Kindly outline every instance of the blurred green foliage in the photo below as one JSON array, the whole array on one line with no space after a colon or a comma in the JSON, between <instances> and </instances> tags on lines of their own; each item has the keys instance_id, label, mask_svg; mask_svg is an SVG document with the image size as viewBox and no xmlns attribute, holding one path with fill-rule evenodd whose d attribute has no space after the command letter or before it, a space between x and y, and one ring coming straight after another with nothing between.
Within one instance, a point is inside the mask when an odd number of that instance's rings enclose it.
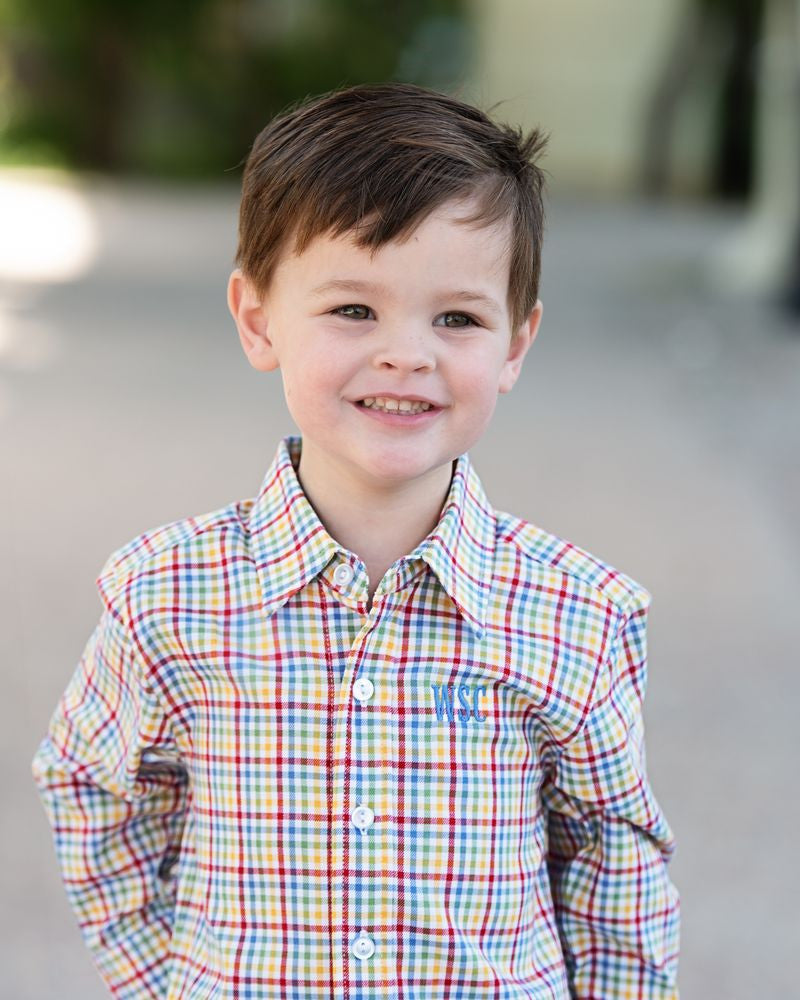
<instances>
[{"instance_id":1,"label":"blurred green foliage","mask_svg":"<svg viewBox=\"0 0 800 1000\"><path fill-rule=\"evenodd\" d=\"M0 0L0 161L52 163L72 167L178 177L218 177L240 165L255 135L275 113L298 98L352 83L398 79L446 89L456 86L468 62L470 40L461 0L183 0Z\"/></svg>"}]
</instances>

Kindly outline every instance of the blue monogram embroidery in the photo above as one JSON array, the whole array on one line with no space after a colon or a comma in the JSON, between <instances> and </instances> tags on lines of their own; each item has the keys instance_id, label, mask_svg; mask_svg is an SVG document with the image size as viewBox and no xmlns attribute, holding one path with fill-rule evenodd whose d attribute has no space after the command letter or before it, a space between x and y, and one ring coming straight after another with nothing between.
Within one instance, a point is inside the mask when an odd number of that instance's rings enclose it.
<instances>
[{"instance_id":1,"label":"blue monogram embroidery","mask_svg":"<svg viewBox=\"0 0 800 1000\"><path fill-rule=\"evenodd\" d=\"M468 722L471 714L476 722L482 722L488 717L481 713L478 706L478 698L483 696L487 689L482 685L472 687L472 706L469 701L470 685L460 684L458 688L458 699L462 707L458 711L458 716L462 722ZM438 720L442 720L445 711L450 722L454 722L454 696L455 684L430 684L434 694L434 703Z\"/></svg>"}]
</instances>

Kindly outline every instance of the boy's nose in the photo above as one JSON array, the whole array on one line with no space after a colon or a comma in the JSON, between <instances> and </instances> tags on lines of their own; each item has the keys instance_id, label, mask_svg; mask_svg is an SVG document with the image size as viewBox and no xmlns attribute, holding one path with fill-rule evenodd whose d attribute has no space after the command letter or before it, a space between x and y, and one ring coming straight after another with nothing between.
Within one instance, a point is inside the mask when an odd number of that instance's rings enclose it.
<instances>
[{"instance_id":1,"label":"boy's nose","mask_svg":"<svg viewBox=\"0 0 800 1000\"><path fill-rule=\"evenodd\" d=\"M429 338L414 332L400 331L383 337L376 347L373 357L373 363L376 368L383 369L389 368L404 372L415 372L432 370L435 366L435 355Z\"/></svg>"}]
</instances>

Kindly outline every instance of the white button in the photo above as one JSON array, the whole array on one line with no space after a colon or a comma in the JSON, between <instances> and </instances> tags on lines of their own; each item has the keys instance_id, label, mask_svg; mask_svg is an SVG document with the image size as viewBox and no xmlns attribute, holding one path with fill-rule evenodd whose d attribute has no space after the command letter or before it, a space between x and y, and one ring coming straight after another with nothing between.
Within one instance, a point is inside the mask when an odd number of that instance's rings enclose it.
<instances>
[{"instance_id":1,"label":"white button","mask_svg":"<svg viewBox=\"0 0 800 1000\"><path fill-rule=\"evenodd\" d=\"M374 685L367 677L359 677L354 681L353 688L353 694L355 698L361 702L367 701L374 694Z\"/></svg>"},{"instance_id":2,"label":"white button","mask_svg":"<svg viewBox=\"0 0 800 1000\"><path fill-rule=\"evenodd\" d=\"M362 930L354 942L352 948L353 953L359 960L364 960L372 956L375 951L375 945L372 939Z\"/></svg>"},{"instance_id":3,"label":"white button","mask_svg":"<svg viewBox=\"0 0 800 1000\"><path fill-rule=\"evenodd\" d=\"M339 586L345 587L353 580L354 572L350 565L346 564L340 564L334 569L333 576L334 582Z\"/></svg>"},{"instance_id":4,"label":"white button","mask_svg":"<svg viewBox=\"0 0 800 1000\"><path fill-rule=\"evenodd\" d=\"M356 807L351 815L352 820L354 824L363 834L368 827L374 822L374 812L368 806L361 804Z\"/></svg>"}]
</instances>

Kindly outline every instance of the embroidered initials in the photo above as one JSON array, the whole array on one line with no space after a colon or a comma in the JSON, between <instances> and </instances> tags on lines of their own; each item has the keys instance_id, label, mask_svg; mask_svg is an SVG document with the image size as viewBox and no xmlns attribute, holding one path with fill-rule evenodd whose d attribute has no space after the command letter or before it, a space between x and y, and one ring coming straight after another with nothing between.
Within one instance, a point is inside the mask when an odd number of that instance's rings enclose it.
<instances>
[{"instance_id":1,"label":"embroidered initials","mask_svg":"<svg viewBox=\"0 0 800 1000\"><path fill-rule=\"evenodd\" d=\"M458 699L462 707L458 709L458 716L461 721L468 722L470 715L478 722L482 722L487 718L486 714L481 714L478 705L478 698L483 696L487 689L483 686L476 686L472 688L472 702L470 706L470 685L462 684L458 686ZM445 711L450 722L454 722L454 699L455 685L451 684L444 685L432 684L437 719L442 720Z\"/></svg>"}]
</instances>

